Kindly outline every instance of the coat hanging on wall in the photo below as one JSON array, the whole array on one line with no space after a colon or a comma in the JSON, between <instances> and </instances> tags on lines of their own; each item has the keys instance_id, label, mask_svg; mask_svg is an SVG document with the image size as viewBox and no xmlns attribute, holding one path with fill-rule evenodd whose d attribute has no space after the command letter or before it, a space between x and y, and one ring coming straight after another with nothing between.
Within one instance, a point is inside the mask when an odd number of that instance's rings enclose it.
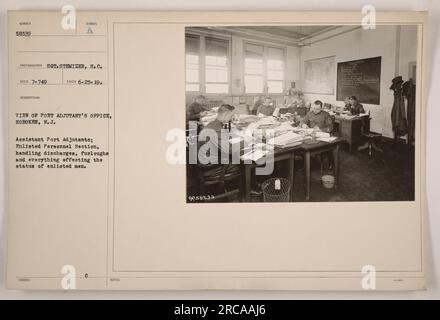
<instances>
[{"instance_id":1,"label":"coat hanging on wall","mask_svg":"<svg viewBox=\"0 0 440 320\"><path fill-rule=\"evenodd\" d=\"M408 143L414 142L415 130L415 104L416 86L414 83L413 79L410 79L404 83L402 87L402 95L405 97L406 101L407 118L408 124Z\"/></svg>"},{"instance_id":2,"label":"coat hanging on wall","mask_svg":"<svg viewBox=\"0 0 440 320\"><path fill-rule=\"evenodd\" d=\"M392 127L394 134L396 138L404 135L408 133L408 128L404 100L402 93L402 87L403 81L401 76L397 76L392 80L392 84L390 89L394 91L394 101L392 110L391 115Z\"/></svg>"}]
</instances>

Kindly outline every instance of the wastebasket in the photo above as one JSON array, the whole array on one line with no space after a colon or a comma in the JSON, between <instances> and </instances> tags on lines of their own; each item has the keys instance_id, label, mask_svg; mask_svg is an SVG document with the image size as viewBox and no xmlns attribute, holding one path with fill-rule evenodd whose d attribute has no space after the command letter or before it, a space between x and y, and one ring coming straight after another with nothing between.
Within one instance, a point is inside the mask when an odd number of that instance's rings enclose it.
<instances>
[{"instance_id":1,"label":"wastebasket","mask_svg":"<svg viewBox=\"0 0 440 320\"><path fill-rule=\"evenodd\" d=\"M285 178L272 178L263 182L262 186L263 198L264 202L288 202L290 198L290 191L291 185L289 180Z\"/></svg>"}]
</instances>

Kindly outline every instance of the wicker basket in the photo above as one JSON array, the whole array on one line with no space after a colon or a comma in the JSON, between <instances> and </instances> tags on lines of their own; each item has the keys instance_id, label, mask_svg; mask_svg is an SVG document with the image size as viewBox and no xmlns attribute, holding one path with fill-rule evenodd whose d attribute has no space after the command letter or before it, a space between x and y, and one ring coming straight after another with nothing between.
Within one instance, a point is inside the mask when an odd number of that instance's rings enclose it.
<instances>
[{"instance_id":1,"label":"wicker basket","mask_svg":"<svg viewBox=\"0 0 440 320\"><path fill-rule=\"evenodd\" d=\"M288 202L290 199L290 191L291 185L289 180L284 178L272 178L265 181L262 185L263 198L264 202Z\"/></svg>"},{"instance_id":2,"label":"wicker basket","mask_svg":"<svg viewBox=\"0 0 440 320\"><path fill-rule=\"evenodd\" d=\"M322 179L322 183L325 188L330 189L334 187L335 181L335 177L332 175L323 175L321 179Z\"/></svg>"}]
</instances>

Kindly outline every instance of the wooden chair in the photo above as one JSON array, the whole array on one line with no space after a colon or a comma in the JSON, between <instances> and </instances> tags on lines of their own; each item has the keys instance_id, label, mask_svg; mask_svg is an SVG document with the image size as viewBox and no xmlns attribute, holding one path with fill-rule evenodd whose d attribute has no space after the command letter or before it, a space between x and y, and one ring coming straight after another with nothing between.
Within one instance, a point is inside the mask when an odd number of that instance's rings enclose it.
<instances>
[{"instance_id":1,"label":"wooden chair","mask_svg":"<svg viewBox=\"0 0 440 320\"><path fill-rule=\"evenodd\" d=\"M239 165L233 164L226 164L224 165L211 165L207 166L203 165L198 165L198 173L199 191L200 195L206 195L207 189L213 186L217 186L221 192L217 194L213 195L214 197L207 201L214 201L237 194L242 190L242 173L240 169ZM227 190L226 183L237 179L238 183L238 188Z\"/></svg>"}]
</instances>

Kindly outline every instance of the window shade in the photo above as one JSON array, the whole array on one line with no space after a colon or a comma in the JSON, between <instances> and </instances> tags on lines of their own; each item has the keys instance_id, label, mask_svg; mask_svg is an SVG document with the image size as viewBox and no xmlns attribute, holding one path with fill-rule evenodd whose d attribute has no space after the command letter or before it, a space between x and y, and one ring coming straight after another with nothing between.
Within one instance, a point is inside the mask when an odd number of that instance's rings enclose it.
<instances>
[{"instance_id":1,"label":"window shade","mask_svg":"<svg viewBox=\"0 0 440 320\"><path fill-rule=\"evenodd\" d=\"M246 44L245 47L245 56L246 58L255 59L261 59L263 56L263 46L256 45L250 44Z\"/></svg>"},{"instance_id":2,"label":"window shade","mask_svg":"<svg viewBox=\"0 0 440 320\"><path fill-rule=\"evenodd\" d=\"M282 49L269 47L268 50L268 60L273 60L284 61L284 50Z\"/></svg>"},{"instance_id":3,"label":"window shade","mask_svg":"<svg viewBox=\"0 0 440 320\"><path fill-rule=\"evenodd\" d=\"M222 57L226 57L228 54L228 41L226 40L210 38L206 38L205 40L206 56Z\"/></svg>"},{"instance_id":4,"label":"window shade","mask_svg":"<svg viewBox=\"0 0 440 320\"><path fill-rule=\"evenodd\" d=\"M200 40L199 36L191 35L186 35L185 41L186 43L186 54L197 55L199 55L200 49Z\"/></svg>"}]
</instances>

